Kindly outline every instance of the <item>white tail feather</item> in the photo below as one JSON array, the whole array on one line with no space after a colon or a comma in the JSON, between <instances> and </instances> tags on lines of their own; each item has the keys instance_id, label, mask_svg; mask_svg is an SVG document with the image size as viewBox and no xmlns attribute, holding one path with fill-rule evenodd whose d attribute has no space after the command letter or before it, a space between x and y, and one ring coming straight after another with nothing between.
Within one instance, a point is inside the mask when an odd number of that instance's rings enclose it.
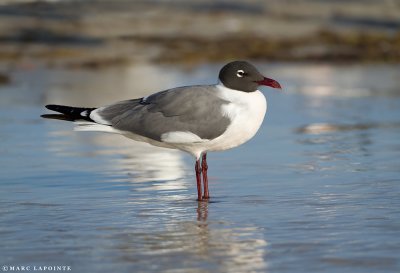
<instances>
[{"instance_id":1,"label":"white tail feather","mask_svg":"<svg viewBox=\"0 0 400 273\"><path fill-rule=\"evenodd\" d=\"M99 124L91 122L83 121L76 121L75 124L78 125L74 127L74 131L90 131L105 132L112 133L121 134L121 132L108 125Z\"/></svg>"}]
</instances>

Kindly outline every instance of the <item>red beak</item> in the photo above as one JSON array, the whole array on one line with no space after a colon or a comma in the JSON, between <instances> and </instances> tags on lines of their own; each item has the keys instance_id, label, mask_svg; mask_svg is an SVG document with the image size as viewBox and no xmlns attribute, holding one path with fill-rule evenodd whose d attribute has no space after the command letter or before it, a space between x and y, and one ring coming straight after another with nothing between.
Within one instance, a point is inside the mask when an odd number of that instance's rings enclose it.
<instances>
[{"instance_id":1,"label":"red beak","mask_svg":"<svg viewBox=\"0 0 400 273\"><path fill-rule=\"evenodd\" d=\"M280 84L276 81L272 79L264 77L264 79L256 82L260 85L268 86L274 88L282 89Z\"/></svg>"}]
</instances>

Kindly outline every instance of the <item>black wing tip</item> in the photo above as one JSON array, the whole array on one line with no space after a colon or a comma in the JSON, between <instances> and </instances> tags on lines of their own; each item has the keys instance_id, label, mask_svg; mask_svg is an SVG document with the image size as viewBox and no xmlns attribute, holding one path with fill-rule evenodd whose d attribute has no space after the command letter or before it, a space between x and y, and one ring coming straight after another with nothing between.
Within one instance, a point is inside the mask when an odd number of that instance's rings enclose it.
<instances>
[{"instance_id":1,"label":"black wing tip","mask_svg":"<svg viewBox=\"0 0 400 273\"><path fill-rule=\"evenodd\" d=\"M53 111L57 111L57 109L59 109L61 105L49 104L44 106L46 107L46 108Z\"/></svg>"},{"instance_id":2,"label":"black wing tip","mask_svg":"<svg viewBox=\"0 0 400 273\"><path fill-rule=\"evenodd\" d=\"M70 121L74 121L74 119L65 115L61 114L44 114L40 116L43 118L48 119L61 120Z\"/></svg>"},{"instance_id":3,"label":"black wing tip","mask_svg":"<svg viewBox=\"0 0 400 273\"><path fill-rule=\"evenodd\" d=\"M55 111L61 114L46 114L41 116L45 118L73 121L78 120L94 121L90 118L90 113L94 110L97 108L94 108L74 107L62 105L49 104L44 106L51 111Z\"/></svg>"}]
</instances>

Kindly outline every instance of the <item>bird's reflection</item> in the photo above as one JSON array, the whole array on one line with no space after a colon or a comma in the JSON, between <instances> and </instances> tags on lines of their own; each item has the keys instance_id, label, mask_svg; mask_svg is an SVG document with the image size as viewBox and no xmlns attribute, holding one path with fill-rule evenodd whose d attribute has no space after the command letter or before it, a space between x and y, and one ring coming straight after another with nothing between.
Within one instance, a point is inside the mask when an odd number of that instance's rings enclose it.
<instances>
[{"instance_id":1,"label":"bird's reflection","mask_svg":"<svg viewBox=\"0 0 400 273\"><path fill-rule=\"evenodd\" d=\"M208 219L208 207L209 203L207 201L205 202L198 202L197 209L197 219L200 223L201 224L205 224L206 226L207 217Z\"/></svg>"},{"instance_id":2,"label":"bird's reflection","mask_svg":"<svg viewBox=\"0 0 400 273\"><path fill-rule=\"evenodd\" d=\"M201 272L201 268L209 268L209 272L257 272L266 271L267 263L265 259L267 242L261 229L254 226L231 222L220 219L210 219L209 208L215 203L199 202L195 205L190 201L169 202L164 198L164 204L156 208L142 207L139 219L147 220L140 225L147 228L135 228L113 235L113 239L116 243L115 252L122 256L122 260L129 262L134 261L138 269L147 267L156 264L167 271L180 272ZM138 210L137 205L134 210Z\"/></svg>"}]
</instances>

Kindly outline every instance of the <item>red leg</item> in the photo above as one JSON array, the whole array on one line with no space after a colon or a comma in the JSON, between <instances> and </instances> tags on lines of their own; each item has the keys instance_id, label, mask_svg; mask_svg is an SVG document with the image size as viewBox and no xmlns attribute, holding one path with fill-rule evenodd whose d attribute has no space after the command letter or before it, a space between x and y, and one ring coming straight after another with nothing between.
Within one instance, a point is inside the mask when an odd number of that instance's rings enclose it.
<instances>
[{"instance_id":1,"label":"red leg","mask_svg":"<svg viewBox=\"0 0 400 273\"><path fill-rule=\"evenodd\" d=\"M198 201L202 201L202 197L201 180L201 172L202 172L200 164L200 160L196 160L195 168L196 176L197 187L198 197Z\"/></svg>"},{"instance_id":2,"label":"red leg","mask_svg":"<svg viewBox=\"0 0 400 273\"><path fill-rule=\"evenodd\" d=\"M202 173L203 179L204 193L203 197L204 199L208 199L210 198L209 194L208 183L208 177L207 173L208 167L206 159L207 154L205 152L202 157Z\"/></svg>"}]
</instances>

